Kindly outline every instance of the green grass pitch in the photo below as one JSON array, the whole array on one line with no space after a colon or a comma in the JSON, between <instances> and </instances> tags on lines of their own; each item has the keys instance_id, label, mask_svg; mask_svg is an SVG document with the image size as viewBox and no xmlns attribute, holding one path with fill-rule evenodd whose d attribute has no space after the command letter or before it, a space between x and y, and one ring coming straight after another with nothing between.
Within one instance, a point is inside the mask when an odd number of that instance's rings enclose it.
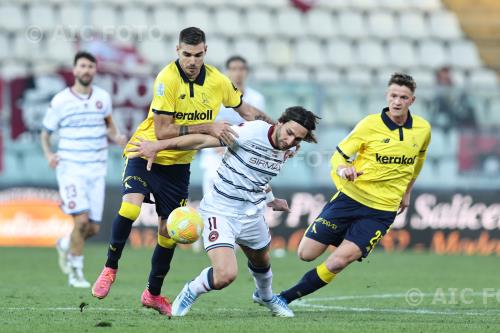
<instances>
[{"instance_id":1,"label":"green grass pitch","mask_svg":"<svg viewBox=\"0 0 500 333\"><path fill-rule=\"evenodd\" d=\"M66 284L66 277L58 270L56 250L44 248L0 248L0 332L190 332L220 333L227 332L245 333L250 332L406 332L500 332L500 263L498 257L439 256L428 253L387 253L376 251L362 263L355 263L335 279L329 286L292 304L296 318L286 319L272 317L267 309L252 303L253 281L247 271L245 258L239 253L239 278L224 291L216 291L200 297L186 317L168 319L154 311L141 308L140 295L146 285L152 249L133 249L126 247L117 280L107 298L101 301L91 297L90 290L69 289ZM190 251L178 249L162 291L173 300L186 281L191 279L209 264L205 253L194 254ZM281 258L273 258L274 291L278 292L294 284L305 272L321 262L306 263L298 260L295 254L289 253ZM86 247L86 277L93 282L105 261L106 245L94 245ZM81 303L87 304L80 310Z\"/></svg>"}]
</instances>

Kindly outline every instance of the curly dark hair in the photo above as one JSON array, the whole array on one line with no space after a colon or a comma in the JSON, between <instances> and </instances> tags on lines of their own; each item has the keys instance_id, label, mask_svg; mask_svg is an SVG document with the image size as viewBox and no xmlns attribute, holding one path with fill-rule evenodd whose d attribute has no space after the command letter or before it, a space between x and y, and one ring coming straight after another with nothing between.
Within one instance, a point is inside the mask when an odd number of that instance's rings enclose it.
<instances>
[{"instance_id":1,"label":"curly dark hair","mask_svg":"<svg viewBox=\"0 0 500 333\"><path fill-rule=\"evenodd\" d=\"M317 143L316 135L312 132L316 129L316 126L321 118L316 115L312 112L300 106L294 106L286 109L283 113L278 120L281 123L285 123L289 121L295 121L308 130L306 137L302 140L309 142Z\"/></svg>"}]
</instances>

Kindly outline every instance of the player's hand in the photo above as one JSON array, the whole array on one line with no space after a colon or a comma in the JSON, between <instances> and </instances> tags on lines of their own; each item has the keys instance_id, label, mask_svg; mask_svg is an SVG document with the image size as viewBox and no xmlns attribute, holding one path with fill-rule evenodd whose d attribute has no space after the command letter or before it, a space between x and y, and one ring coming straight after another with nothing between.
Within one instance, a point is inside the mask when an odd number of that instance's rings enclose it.
<instances>
[{"instance_id":1,"label":"player's hand","mask_svg":"<svg viewBox=\"0 0 500 333\"><path fill-rule=\"evenodd\" d=\"M273 209L273 211L282 211L287 212L289 213L291 211L286 200L285 199L281 199L277 198L276 199L268 203L267 202L267 206Z\"/></svg>"},{"instance_id":2,"label":"player's hand","mask_svg":"<svg viewBox=\"0 0 500 333\"><path fill-rule=\"evenodd\" d=\"M132 153L128 155L128 158L133 159L131 158L143 157L147 159L147 170L150 171L153 163L156 157L157 152L160 150L157 146L158 142L149 141L144 139L140 137L136 137L138 141L132 141L129 143L135 147L128 148L125 152Z\"/></svg>"},{"instance_id":3,"label":"player's hand","mask_svg":"<svg viewBox=\"0 0 500 333\"><path fill-rule=\"evenodd\" d=\"M48 153L46 156L47 161L50 168L55 169L57 166L59 162L60 158L57 154L52 153Z\"/></svg>"},{"instance_id":4,"label":"player's hand","mask_svg":"<svg viewBox=\"0 0 500 333\"><path fill-rule=\"evenodd\" d=\"M210 133L209 134L223 141L226 146L230 146L234 143L235 139L235 137L238 137L237 133L232 129L230 124L226 122L214 122L211 127Z\"/></svg>"},{"instance_id":5,"label":"player's hand","mask_svg":"<svg viewBox=\"0 0 500 333\"><path fill-rule=\"evenodd\" d=\"M295 147L295 149L290 149L285 152L285 159L292 158L297 154L300 149L300 144L297 144Z\"/></svg>"},{"instance_id":6,"label":"player's hand","mask_svg":"<svg viewBox=\"0 0 500 333\"><path fill-rule=\"evenodd\" d=\"M405 210L409 205L410 201L410 197L411 193L410 192L406 192L408 193L405 193L401 202L399 208L397 212L397 216L398 215L404 212Z\"/></svg>"},{"instance_id":7,"label":"player's hand","mask_svg":"<svg viewBox=\"0 0 500 333\"><path fill-rule=\"evenodd\" d=\"M363 171L357 171L354 166L339 166L337 169L337 174L342 178L351 181L353 181L363 174Z\"/></svg>"},{"instance_id":8,"label":"player's hand","mask_svg":"<svg viewBox=\"0 0 500 333\"><path fill-rule=\"evenodd\" d=\"M127 142L128 141L126 136L122 134L118 134L114 137L113 141L122 148L126 146Z\"/></svg>"}]
</instances>

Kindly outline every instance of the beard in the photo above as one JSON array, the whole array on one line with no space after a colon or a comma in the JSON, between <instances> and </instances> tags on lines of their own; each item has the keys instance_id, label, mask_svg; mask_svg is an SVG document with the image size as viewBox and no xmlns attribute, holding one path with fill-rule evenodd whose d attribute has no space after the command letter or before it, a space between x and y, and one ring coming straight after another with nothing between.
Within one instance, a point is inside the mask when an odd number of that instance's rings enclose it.
<instances>
[{"instance_id":1,"label":"beard","mask_svg":"<svg viewBox=\"0 0 500 333\"><path fill-rule=\"evenodd\" d=\"M87 78L89 79L85 79L82 77L77 77L77 80L82 86L87 87L92 83L92 77Z\"/></svg>"}]
</instances>

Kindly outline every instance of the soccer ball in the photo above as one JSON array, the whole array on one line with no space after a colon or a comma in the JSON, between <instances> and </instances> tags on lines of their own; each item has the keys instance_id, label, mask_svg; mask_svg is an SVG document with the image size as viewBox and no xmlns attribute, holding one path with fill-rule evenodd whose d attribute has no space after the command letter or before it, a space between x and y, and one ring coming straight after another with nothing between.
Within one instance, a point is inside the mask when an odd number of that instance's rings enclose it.
<instances>
[{"instance_id":1,"label":"soccer ball","mask_svg":"<svg viewBox=\"0 0 500 333\"><path fill-rule=\"evenodd\" d=\"M167 220L167 228L170 238L178 243L185 244L190 244L195 242L201 235L203 228L203 221L201 216L195 209L185 206L187 207L178 207L171 212Z\"/></svg>"}]
</instances>

